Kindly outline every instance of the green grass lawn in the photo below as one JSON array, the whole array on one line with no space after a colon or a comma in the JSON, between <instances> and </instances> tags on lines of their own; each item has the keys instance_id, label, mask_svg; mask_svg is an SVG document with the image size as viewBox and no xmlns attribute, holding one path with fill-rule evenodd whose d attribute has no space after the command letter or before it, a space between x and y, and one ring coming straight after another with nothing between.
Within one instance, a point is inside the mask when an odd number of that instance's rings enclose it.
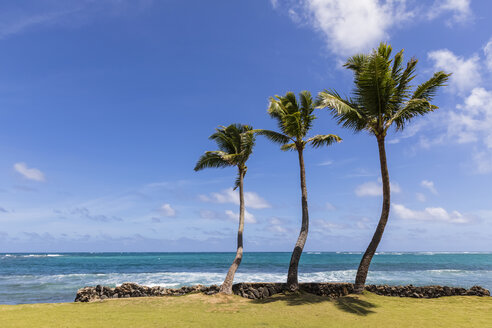
<instances>
[{"instance_id":1,"label":"green grass lawn","mask_svg":"<svg viewBox=\"0 0 492 328\"><path fill-rule=\"evenodd\" d=\"M235 296L194 294L180 297L142 298L108 300L94 303L73 303L18 305L0 305L0 327L191 327L384 327L492 327L492 297L445 297L437 299L422 299L387 297L367 293L357 296L353 295L334 300L309 294L284 296L280 294L262 301L254 301Z\"/></svg>"}]
</instances>

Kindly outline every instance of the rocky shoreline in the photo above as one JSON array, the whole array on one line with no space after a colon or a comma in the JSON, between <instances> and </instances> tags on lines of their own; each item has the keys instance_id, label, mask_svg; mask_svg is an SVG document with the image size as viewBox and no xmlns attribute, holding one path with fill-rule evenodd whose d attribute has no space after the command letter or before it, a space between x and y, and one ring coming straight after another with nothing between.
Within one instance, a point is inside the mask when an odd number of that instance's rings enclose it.
<instances>
[{"instance_id":1,"label":"rocky shoreline","mask_svg":"<svg viewBox=\"0 0 492 328\"><path fill-rule=\"evenodd\" d=\"M153 287L144 286L133 283L125 283L114 288L98 285L94 287L85 287L78 290L76 295L75 302L91 302L114 298L147 297L180 296L192 293L203 293L207 295L217 294L219 290L219 286L215 285L207 286L200 285L186 286L176 289L166 288L157 286ZM456 287L438 286L426 286L422 287L410 285L404 286L374 285L367 285L365 289L378 295L398 297L429 298L435 298L447 296L490 296L490 291L479 286L474 286L469 289ZM286 291L286 283L238 283L233 285L233 290L234 294L251 299L263 299ZM353 284L349 283L299 283L300 291L322 296L334 298L348 295L353 293Z\"/></svg>"}]
</instances>

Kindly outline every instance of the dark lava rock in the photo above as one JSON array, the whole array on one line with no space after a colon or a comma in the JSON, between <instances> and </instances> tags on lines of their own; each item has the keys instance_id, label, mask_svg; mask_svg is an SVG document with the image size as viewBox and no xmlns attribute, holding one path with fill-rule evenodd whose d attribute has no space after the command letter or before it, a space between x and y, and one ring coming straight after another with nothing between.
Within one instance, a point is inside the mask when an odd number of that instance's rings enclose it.
<instances>
[{"instance_id":1,"label":"dark lava rock","mask_svg":"<svg viewBox=\"0 0 492 328\"><path fill-rule=\"evenodd\" d=\"M206 286L200 285L188 286L184 286L178 289L170 289L158 286L151 287L143 286L133 283L125 283L114 288L98 285L95 287L85 287L78 290L75 298L75 302L90 302L113 298L119 298L161 296L178 296L200 292L208 295L212 295L219 292L220 287L216 285ZM402 286L374 285L365 285L366 290L379 295L398 297L433 298L462 295L473 296L490 296L490 291L479 286L474 286L469 289L443 286L433 286L417 287L412 285ZM279 293L287 292L286 283L239 283L233 285L233 293L242 297L253 299L263 299ZM353 293L354 289L353 284L349 283L299 283L299 291L327 297L336 298Z\"/></svg>"}]
</instances>

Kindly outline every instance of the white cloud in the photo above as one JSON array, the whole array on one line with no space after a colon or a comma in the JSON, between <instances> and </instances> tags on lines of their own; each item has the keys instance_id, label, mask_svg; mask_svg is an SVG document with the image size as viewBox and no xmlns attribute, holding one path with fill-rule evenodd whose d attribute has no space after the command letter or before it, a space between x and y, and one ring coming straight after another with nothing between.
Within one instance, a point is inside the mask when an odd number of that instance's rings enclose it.
<instances>
[{"instance_id":1,"label":"white cloud","mask_svg":"<svg viewBox=\"0 0 492 328\"><path fill-rule=\"evenodd\" d=\"M367 51L377 46L380 41L389 39L389 31L396 26L412 16L412 14L406 10L405 1L391 0L382 1L374 0L307 0L303 2L307 15L306 20L316 29L324 34L329 49L339 55L351 55L356 52Z\"/></svg>"},{"instance_id":2,"label":"white cloud","mask_svg":"<svg viewBox=\"0 0 492 328\"><path fill-rule=\"evenodd\" d=\"M239 219L239 213L234 212L231 210L226 210L225 213L228 219L236 221L240 220ZM254 215L249 212L245 210L245 221L246 223L250 223L252 224L257 223L257 221Z\"/></svg>"},{"instance_id":3,"label":"white cloud","mask_svg":"<svg viewBox=\"0 0 492 328\"><path fill-rule=\"evenodd\" d=\"M21 162L13 164L14 170L19 173L24 177L27 179L36 181L41 182L45 181L45 177L44 173L39 170L40 169L32 168L28 168L26 164L27 163Z\"/></svg>"},{"instance_id":4,"label":"white cloud","mask_svg":"<svg viewBox=\"0 0 492 328\"><path fill-rule=\"evenodd\" d=\"M162 205L160 209L161 214L166 217L173 217L176 215L176 211L170 204L166 203Z\"/></svg>"},{"instance_id":5,"label":"white cloud","mask_svg":"<svg viewBox=\"0 0 492 328\"><path fill-rule=\"evenodd\" d=\"M472 221L457 211L447 212L444 208L438 207L430 207L426 208L422 211L418 211L412 210L400 204L393 204L393 211L399 218L407 220L424 221L442 222L462 224Z\"/></svg>"},{"instance_id":6,"label":"white cloud","mask_svg":"<svg viewBox=\"0 0 492 328\"><path fill-rule=\"evenodd\" d=\"M382 184L380 181L376 182L375 181L371 181L362 184L356 187L355 192L355 193L358 197L373 196L378 196L382 195ZM397 183L392 183L390 184L391 192L393 193L397 193L401 192L401 189Z\"/></svg>"},{"instance_id":7,"label":"white cloud","mask_svg":"<svg viewBox=\"0 0 492 328\"><path fill-rule=\"evenodd\" d=\"M428 12L428 18L433 19L445 13L453 13L451 21L447 23L455 22L462 23L468 21L472 16L472 12L470 6L470 0L437 0Z\"/></svg>"},{"instance_id":8,"label":"white cloud","mask_svg":"<svg viewBox=\"0 0 492 328\"><path fill-rule=\"evenodd\" d=\"M420 193L416 193L416 197L418 201L423 202L427 201L426 200L426 196L424 194Z\"/></svg>"},{"instance_id":9,"label":"white cloud","mask_svg":"<svg viewBox=\"0 0 492 328\"><path fill-rule=\"evenodd\" d=\"M462 94L467 92L480 85L481 79L479 57L475 55L467 59L456 55L448 49L441 49L429 53L428 56L434 63L434 67L438 70L442 70L448 73L449 72L453 73L450 79L450 86L455 90Z\"/></svg>"},{"instance_id":10,"label":"white cloud","mask_svg":"<svg viewBox=\"0 0 492 328\"><path fill-rule=\"evenodd\" d=\"M449 133L458 137L458 142L465 143L479 140L483 140L487 148L492 148L492 92L480 87L472 90L469 96L465 99L464 104L457 106L458 111L451 113L449 125Z\"/></svg>"},{"instance_id":11,"label":"white cloud","mask_svg":"<svg viewBox=\"0 0 492 328\"><path fill-rule=\"evenodd\" d=\"M457 106L457 111L451 112L449 116L448 127L448 133L449 137L454 139L457 143L477 143L484 146L484 149L474 149L473 159L478 173L492 173L492 92L480 87L472 90L469 96L465 98L464 103Z\"/></svg>"},{"instance_id":12,"label":"white cloud","mask_svg":"<svg viewBox=\"0 0 492 328\"><path fill-rule=\"evenodd\" d=\"M452 72L451 85L463 99L462 103L457 105L455 110L450 112L436 124L442 127L444 121L448 131L432 141L421 137L420 146L428 148L432 145L448 140L462 144L469 143L475 143L476 147L472 148L472 157L474 168L477 173L488 173L492 172L492 118L492 90L488 89L483 86L482 74L487 72L482 66L492 66L492 38L484 47L486 61L481 63L477 54L467 59L458 56L446 49L429 53L429 57L435 61L435 68L443 69Z\"/></svg>"},{"instance_id":13,"label":"white cloud","mask_svg":"<svg viewBox=\"0 0 492 328\"><path fill-rule=\"evenodd\" d=\"M421 186L427 189L433 193L434 194L438 194L437 190L436 189L433 181L425 180L424 179L421 183Z\"/></svg>"},{"instance_id":14,"label":"white cloud","mask_svg":"<svg viewBox=\"0 0 492 328\"><path fill-rule=\"evenodd\" d=\"M489 70L492 71L492 37L485 46L483 50L484 50L484 54L486 59L486 65Z\"/></svg>"},{"instance_id":15,"label":"white cloud","mask_svg":"<svg viewBox=\"0 0 492 328\"><path fill-rule=\"evenodd\" d=\"M308 25L318 31L324 36L328 49L335 54L343 56L352 55L358 52L366 52L376 47L382 41L388 41L392 32L397 28L419 23L428 19L432 20L447 14L451 14L451 18L446 22L450 27L452 23L464 23L474 16L470 7L470 0L436 0L431 5L430 1L419 3L410 10L407 5L409 1L403 0L284 0L282 7L286 7L286 13L296 24ZM270 0L273 8L277 9L281 7L279 0Z\"/></svg>"},{"instance_id":16,"label":"white cloud","mask_svg":"<svg viewBox=\"0 0 492 328\"><path fill-rule=\"evenodd\" d=\"M200 200L205 202L222 203L230 203L234 204L239 205L239 194L237 190L233 190L233 188L229 188L219 192L215 192L208 195L200 195L199 198ZM251 192L245 192L244 194L245 206L249 208L258 209L270 208L271 206L267 201L260 197L257 193Z\"/></svg>"}]
</instances>

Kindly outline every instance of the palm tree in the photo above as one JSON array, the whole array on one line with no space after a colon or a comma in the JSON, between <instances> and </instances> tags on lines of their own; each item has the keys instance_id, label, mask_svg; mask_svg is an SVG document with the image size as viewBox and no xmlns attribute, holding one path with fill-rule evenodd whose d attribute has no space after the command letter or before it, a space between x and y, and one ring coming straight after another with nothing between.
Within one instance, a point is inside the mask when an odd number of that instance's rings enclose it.
<instances>
[{"instance_id":1,"label":"palm tree","mask_svg":"<svg viewBox=\"0 0 492 328\"><path fill-rule=\"evenodd\" d=\"M378 143L383 192L383 200L381 216L375 232L369 245L361 260L357 273L354 287L357 294L363 291L370 264L383 234L388 219L390 207L390 184L385 147L385 138L390 127L394 125L397 131L403 130L408 122L416 117L424 115L437 109L431 102L439 88L446 85L450 75L441 71L437 72L427 81L417 86L412 93L413 86L409 83L415 78L417 59L413 58L408 61L404 68L403 61L403 49L390 59L392 48L389 44L381 43L378 49L367 55L359 54L349 58L344 66L353 71L355 87L352 98L343 99L335 90L326 90L319 93L317 101L317 108L328 108L337 119L339 124L356 132L365 130L376 137Z\"/></svg>"},{"instance_id":2,"label":"palm tree","mask_svg":"<svg viewBox=\"0 0 492 328\"><path fill-rule=\"evenodd\" d=\"M299 95L300 100L299 104L294 93L288 91L285 96L278 96L271 98L268 112L272 118L276 119L281 132L277 132L268 130L253 130L256 134L263 135L272 141L281 144L281 150L285 151L290 150L297 151L299 160L300 172L302 211L302 221L300 233L291 257L287 280L287 288L292 291L298 290L298 264L307 238L309 222L307 196L307 192L305 170L303 154L306 145L309 144L315 148L331 145L334 142L340 142L341 138L333 134L323 135L317 135L307 139L304 139L312 126L313 122L316 118L313 114L314 108L314 104L310 92L306 91L302 91Z\"/></svg>"},{"instance_id":3,"label":"palm tree","mask_svg":"<svg viewBox=\"0 0 492 328\"><path fill-rule=\"evenodd\" d=\"M240 205L239 220L239 225L237 237L237 249L235 258L229 269L225 279L220 288L219 292L227 294L232 294L232 286L235 274L241 262L243 254L243 235L245 212L243 182L247 169L246 163L252 152L255 142L255 138L254 134L249 132L253 128L247 125L236 124L232 124L226 127L221 126L208 138L215 141L219 149L216 151L208 151L200 157L194 169L196 172L205 168L221 168L225 167L236 166L238 171L234 189L239 188L239 201Z\"/></svg>"}]
</instances>

